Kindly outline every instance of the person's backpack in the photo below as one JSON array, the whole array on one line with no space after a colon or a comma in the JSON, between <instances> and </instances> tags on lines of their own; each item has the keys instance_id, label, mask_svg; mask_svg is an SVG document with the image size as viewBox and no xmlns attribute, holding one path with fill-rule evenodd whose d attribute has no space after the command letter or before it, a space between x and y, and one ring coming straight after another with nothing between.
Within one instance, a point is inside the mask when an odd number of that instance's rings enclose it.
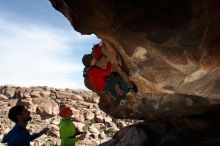
<instances>
[{"instance_id":1,"label":"person's backpack","mask_svg":"<svg viewBox=\"0 0 220 146\"><path fill-rule=\"evenodd\" d=\"M89 67L85 67L83 71L84 83L84 84L86 87L87 88L91 90L93 90L92 83L87 74L87 72L89 69Z\"/></svg>"}]
</instances>

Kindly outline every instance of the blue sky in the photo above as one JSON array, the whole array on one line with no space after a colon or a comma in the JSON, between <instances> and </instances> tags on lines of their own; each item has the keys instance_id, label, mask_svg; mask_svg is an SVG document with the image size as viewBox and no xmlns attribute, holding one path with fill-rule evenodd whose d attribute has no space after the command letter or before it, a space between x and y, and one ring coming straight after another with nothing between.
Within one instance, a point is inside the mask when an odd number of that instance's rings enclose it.
<instances>
[{"instance_id":1,"label":"blue sky","mask_svg":"<svg viewBox=\"0 0 220 146\"><path fill-rule=\"evenodd\" d=\"M69 21L59 12L54 9L49 1L50 0L0 0L0 85L13 85L29 87L30 86L45 86L61 88L81 89L85 89L83 82L82 69L83 71L83 65L81 61L83 54L90 53L93 45L99 42L99 39L94 35L82 35L74 30Z\"/></svg>"}]
</instances>

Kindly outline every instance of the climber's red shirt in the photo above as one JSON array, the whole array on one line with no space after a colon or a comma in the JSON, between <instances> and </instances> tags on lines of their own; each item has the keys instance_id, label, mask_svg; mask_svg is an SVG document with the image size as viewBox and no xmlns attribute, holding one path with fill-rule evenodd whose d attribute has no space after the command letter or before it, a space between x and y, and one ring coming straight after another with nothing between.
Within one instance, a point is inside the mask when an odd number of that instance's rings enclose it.
<instances>
[{"instance_id":1,"label":"climber's red shirt","mask_svg":"<svg viewBox=\"0 0 220 146\"><path fill-rule=\"evenodd\" d=\"M111 73L112 65L109 61L107 64L107 65L106 69L101 69L96 66L92 66L87 72L87 75L91 81L93 89L93 90L98 91L103 91L105 88L106 83L105 78L107 76Z\"/></svg>"}]
</instances>

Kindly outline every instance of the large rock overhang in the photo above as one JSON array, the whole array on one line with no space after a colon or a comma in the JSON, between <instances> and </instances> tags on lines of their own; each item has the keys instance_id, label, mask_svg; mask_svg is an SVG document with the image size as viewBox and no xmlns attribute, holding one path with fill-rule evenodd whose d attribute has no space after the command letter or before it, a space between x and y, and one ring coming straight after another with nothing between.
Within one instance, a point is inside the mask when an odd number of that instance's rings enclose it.
<instances>
[{"instance_id":1,"label":"large rock overhang","mask_svg":"<svg viewBox=\"0 0 220 146\"><path fill-rule=\"evenodd\" d=\"M100 107L106 112L114 116L122 118L133 118L137 119L144 118L154 118L166 116L180 116L201 113L214 107L220 103L220 4L220 0L205 0L201 1L197 0L186 0L182 1L170 0L101 0L50 0L54 8L61 12L70 22L75 30L83 34L94 34L102 40L104 48L103 52L112 58L114 62L114 70L120 73L126 81L132 81L137 85L139 92L134 96L127 97L126 103L122 106L115 102L106 92L98 94L101 96Z\"/></svg>"}]
</instances>

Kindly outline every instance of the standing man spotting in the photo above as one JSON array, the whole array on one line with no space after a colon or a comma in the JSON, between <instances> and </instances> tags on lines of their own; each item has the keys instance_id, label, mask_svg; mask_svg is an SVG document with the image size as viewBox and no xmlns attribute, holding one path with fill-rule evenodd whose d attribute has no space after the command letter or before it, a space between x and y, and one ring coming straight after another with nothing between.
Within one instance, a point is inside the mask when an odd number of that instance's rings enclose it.
<instances>
[{"instance_id":1,"label":"standing man spotting","mask_svg":"<svg viewBox=\"0 0 220 146\"><path fill-rule=\"evenodd\" d=\"M8 134L3 137L2 143L7 143L7 146L30 146L30 141L31 141L46 133L49 129L47 128L45 128L38 133L35 133L31 135L30 136L30 132L26 129L26 127L28 123L32 118L31 119L30 113L24 106L20 105L16 105L10 109L8 115L9 119L15 122L15 126L10 130Z\"/></svg>"}]
</instances>

